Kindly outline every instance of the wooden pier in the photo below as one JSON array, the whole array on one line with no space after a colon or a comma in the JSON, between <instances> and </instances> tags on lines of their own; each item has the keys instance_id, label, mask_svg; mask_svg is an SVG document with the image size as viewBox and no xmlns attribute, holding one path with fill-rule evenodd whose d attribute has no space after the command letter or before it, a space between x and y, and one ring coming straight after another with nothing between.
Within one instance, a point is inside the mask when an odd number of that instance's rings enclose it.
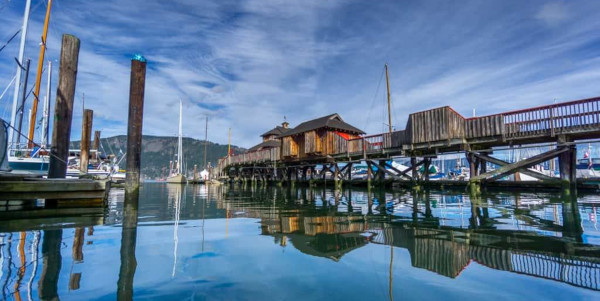
<instances>
[{"instance_id":1,"label":"wooden pier","mask_svg":"<svg viewBox=\"0 0 600 301\"><path fill-rule=\"evenodd\" d=\"M382 181L387 178L412 182L429 182L429 173L417 170L422 164L427 171L432 159L441 154L463 152L470 165L470 184L480 185L495 182L506 175L524 173L552 186L557 187L576 184L576 141L600 138L600 97L596 97L479 117L466 118L448 106L410 114L404 130L361 136L361 131L347 124L336 114L306 122L273 139L280 141L280 145L272 145L245 153L226 157L219 160L216 170L216 176L258 181L289 181L325 178L326 174L332 174L335 183L351 180L352 163L364 161L368 164L367 181ZM507 148L550 143L556 147L541 154L513 163L503 161L492 156L493 148ZM554 178L527 169L557 157L559 161L560 178ZM405 170L397 170L385 161L395 157L411 158L411 166ZM498 167L488 172L486 161ZM315 170L317 165L322 166L321 170ZM341 169L339 163L345 163Z\"/></svg>"}]
</instances>

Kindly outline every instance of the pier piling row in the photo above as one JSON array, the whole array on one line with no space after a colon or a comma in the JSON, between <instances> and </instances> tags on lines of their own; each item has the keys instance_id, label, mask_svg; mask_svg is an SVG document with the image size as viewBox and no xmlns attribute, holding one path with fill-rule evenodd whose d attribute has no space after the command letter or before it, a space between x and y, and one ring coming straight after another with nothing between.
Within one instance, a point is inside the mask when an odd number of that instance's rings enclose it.
<instances>
[{"instance_id":1,"label":"pier piling row","mask_svg":"<svg viewBox=\"0 0 600 301\"><path fill-rule=\"evenodd\" d=\"M315 166L322 166L319 174L324 180L327 175L335 181L349 180L349 171L343 174L337 164L365 161L367 165L367 181L378 181L389 178L411 182L429 182L429 173L420 171L429 169L432 159L441 154L464 152L470 165L470 184L479 186L494 182L513 173L518 181L520 172L533 177L548 187L572 186L576 181L576 141L600 138L600 97L595 97L479 117L465 118L448 106L410 114L405 129L397 131L359 137L342 137L311 131L284 137L281 146L226 157L219 160L214 174L221 177L293 181L300 172L303 179L307 170L311 170L310 178L315 176ZM512 163L492 157L493 148L509 148L536 144L551 144L557 147L544 153ZM555 178L529 170L528 168L558 157L560 178ZM385 162L394 157L409 157L412 165L405 170L399 170ZM487 163L498 166L493 171L487 171ZM282 178L282 173L288 174L286 178Z\"/></svg>"}]
</instances>

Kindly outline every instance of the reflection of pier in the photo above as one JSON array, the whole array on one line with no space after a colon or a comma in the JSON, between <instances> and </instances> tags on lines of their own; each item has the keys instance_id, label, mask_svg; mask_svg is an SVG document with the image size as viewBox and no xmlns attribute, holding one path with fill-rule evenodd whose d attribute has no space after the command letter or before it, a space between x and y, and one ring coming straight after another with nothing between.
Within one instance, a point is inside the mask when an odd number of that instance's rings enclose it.
<instances>
[{"instance_id":1,"label":"reflection of pier","mask_svg":"<svg viewBox=\"0 0 600 301\"><path fill-rule=\"evenodd\" d=\"M376 231L376 235L371 242L405 248L409 251L413 266L426 269L448 277L456 277L473 261L494 269L512 272L559 281L573 285L600 291L600 247L589 247L577 253L585 253L589 251L589 255L557 253L545 252L543 243L551 239L543 237L531 238L528 244L526 239L510 235L503 236L473 232L450 230L407 228L384 225L383 229ZM538 251L531 247L533 241L537 241ZM526 246L519 248L519 242L524 242Z\"/></svg>"},{"instance_id":2,"label":"reflection of pier","mask_svg":"<svg viewBox=\"0 0 600 301\"><path fill-rule=\"evenodd\" d=\"M353 201L351 196L330 195L330 201L325 193L312 190L285 190L269 189L252 191L252 199L239 199L230 194L223 199L217 200L217 207L243 212L242 216L260 218L262 234L275 236L275 242L284 246L289 245L288 238L295 248L308 255L326 257L337 261L345 254L368 243L391 245L409 250L413 267L425 269L447 277L456 278L473 261L490 268L563 282L572 285L600 291L600 246L581 244L581 229L579 213L575 204L568 202L562 203L561 218L563 225L552 224L540 217L534 221L539 228L561 233L560 237L544 236L531 231L496 229L494 225L498 222L489 216L488 208L477 205L481 200L470 202L471 214L467 227L440 225L440 218L433 217L429 196L413 195L413 200L404 204L413 207L412 219L390 215L384 201L374 204L371 196L366 196L369 213L365 215L353 211L352 206L357 207L362 204ZM365 199L365 193L352 192L355 197ZM379 200L390 199L384 195L380 195ZM271 206L260 206L262 203L271 203ZM531 215L525 214L528 219L536 219ZM277 197L278 203L269 202ZM514 211L524 211L518 208Z\"/></svg>"}]
</instances>

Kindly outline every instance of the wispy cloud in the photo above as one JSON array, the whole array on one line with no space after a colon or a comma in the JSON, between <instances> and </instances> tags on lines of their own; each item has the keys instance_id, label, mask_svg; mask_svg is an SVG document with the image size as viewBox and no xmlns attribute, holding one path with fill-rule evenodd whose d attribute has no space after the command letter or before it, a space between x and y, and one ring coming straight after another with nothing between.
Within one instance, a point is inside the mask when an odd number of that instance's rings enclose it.
<instances>
[{"instance_id":1,"label":"wispy cloud","mask_svg":"<svg viewBox=\"0 0 600 301\"><path fill-rule=\"evenodd\" d=\"M345 120L371 133L381 131L385 114L385 82L373 100L384 63L389 63L395 127L403 129L408 113L448 104L468 116L474 107L480 115L546 103L598 95L600 31L599 3L563 1L529 3L520 1L485 2L473 1L434 3L403 1L312 1L292 2L279 0L175 1L55 1L51 21L48 58L55 60L59 57L61 33L72 33L81 39L81 46L73 138L80 136L81 98L85 92L86 106L95 110L95 127L103 130L103 136L126 133L130 59L133 53L142 53L148 60L144 125L144 134L175 135L177 131L178 99L184 100L184 131L186 136L204 138L204 117L209 116L209 140L227 143L227 129L232 127L233 143L248 147L258 142L258 135L281 122L284 116L294 125L306 120L335 112L340 113ZM11 1L2 12L3 22L0 26L0 38L7 38L20 26L23 2ZM26 54L36 61L45 4L40 4L32 14ZM0 87L7 85L13 75L18 43L14 42L0 54ZM0 112L7 119L9 103L6 98L1 101Z\"/></svg>"}]
</instances>

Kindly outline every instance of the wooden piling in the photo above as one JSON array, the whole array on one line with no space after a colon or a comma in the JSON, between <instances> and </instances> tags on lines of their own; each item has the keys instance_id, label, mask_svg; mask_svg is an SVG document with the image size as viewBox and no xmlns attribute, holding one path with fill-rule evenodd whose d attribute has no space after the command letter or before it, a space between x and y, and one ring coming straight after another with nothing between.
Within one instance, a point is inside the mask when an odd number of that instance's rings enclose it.
<instances>
[{"instance_id":1,"label":"wooden piling","mask_svg":"<svg viewBox=\"0 0 600 301\"><path fill-rule=\"evenodd\" d=\"M130 91L129 102L127 152L126 183L126 187L129 192L139 188L140 172L140 161L142 145L142 136L143 114L145 82L146 66L146 60L140 56L131 60Z\"/></svg>"},{"instance_id":2,"label":"wooden piling","mask_svg":"<svg viewBox=\"0 0 600 301\"><path fill-rule=\"evenodd\" d=\"M100 139L101 135L101 131L97 130L94 133L94 137L93 148L96 152L95 153L95 159L98 163L99 157Z\"/></svg>"},{"instance_id":3,"label":"wooden piling","mask_svg":"<svg viewBox=\"0 0 600 301\"><path fill-rule=\"evenodd\" d=\"M90 147L91 133L93 121L93 110L85 109L83 116L81 137L80 146L80 171L84 173L88 172L89 155Z\"/></svg>"},{"instance_id":4,"label":"wooden piling","mask_svg":"<svg viewBox=\"0 0 600 301\"><path fill-rule=\"evenodd\" d=\"M55 113L53 127L52 143L50 152L51 154L49 162L48 178L65 178L66 174L71 130L72 113L75 90L80 41L76 36L65 34L62 38L61 54L59 72L59 81L56 95L55 108Z\"/></svg>"}]
</instances>

